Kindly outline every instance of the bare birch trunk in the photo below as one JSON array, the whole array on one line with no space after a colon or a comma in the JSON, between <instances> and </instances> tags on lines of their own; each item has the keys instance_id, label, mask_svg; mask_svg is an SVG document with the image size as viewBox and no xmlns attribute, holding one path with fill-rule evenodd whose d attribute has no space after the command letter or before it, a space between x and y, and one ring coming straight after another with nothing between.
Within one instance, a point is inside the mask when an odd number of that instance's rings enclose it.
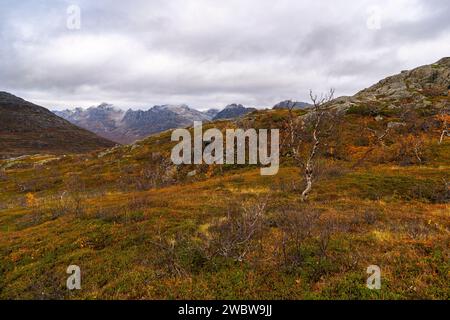
<instances>
[{"instance_id":1,"label":"bare birch trunk","mask_svg":"<svg viewBox=\"0 0 450 320\"><path fill-rule=\"evenodd\" d=\"M314 144L305 166L305 172L304 172L306 183L306 187L302 193L301 197L301 201L304 202L306 201L311 191L313 182L314 166L314 159L318 150L320 144L320 140L318 139L317 132L323 113L318 114L316 122L313 133Z\"/></svg>"},{"instance_id":2,"label":"bare birch trunk","mask_svg":"<svg viewBox=\"0 0 450 320\"><path fill-rule=\"evenodd\" d=\"M301 201L304 202L306 201L312 188L313 176L313 171L312 167L308 167L310 166L310 163L308 163L306 168L305 171L306 187L304 191L302 192L301 197Z\"/></svg>"},{"instance_id":3,"label":"bare birch trunk","mask_svg":"<svg viewBox=\"0 0 450 320\"><path fill-rule=\"evenodd\" d=\"M439 144L442 144L443 140L446 135L448 135L448 131L447 130L443 130L440 137Z\"/></svg>"},{"instance_id":4,"label":"bare birch trunk","mask_svg":"<svg viewBox=\"0 0 450 320\"><path fill-rule=\"evenodd\" d=\"M310 89L310 98L313 103L314 111L315 123L313 123L312 134L313 145L309 153L306 154L306 159L303 159L303 156L301 152L301 145L308 139L303 139L296 133L296 129L305 135L305 136L310 134L308 129L304 122L301 123L301 127L298 128L299 122L295 123L295 118L293 112L293 107L289 109L289 119L285 124L289 131L286 140L290 140L289 146L293 157L302 170L302 174L305 180L306 184L305 188L301 194L300 199L303 203L307 200L313 186L315 175L315 165L317 156L321 143L321 139L324 133L325 128L322 128L322 121L330 112L325 109L325 105L333 99L334 89L330 89L329 93L318 98L316 94L315 96ZM330 120L335 122L335 119ZM332 126L328 129L331 130Z\"/></svg>"}]
</instances>

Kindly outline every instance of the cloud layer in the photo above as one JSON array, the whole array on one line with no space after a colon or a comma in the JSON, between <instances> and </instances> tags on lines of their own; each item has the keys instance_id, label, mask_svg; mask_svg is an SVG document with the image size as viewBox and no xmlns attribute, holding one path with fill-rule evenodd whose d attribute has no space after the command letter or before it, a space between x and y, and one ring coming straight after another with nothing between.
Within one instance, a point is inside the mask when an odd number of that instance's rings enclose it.
<instances>
[{"instance_id":1,"label":"cloud layer","mask_svg":"<svg viewBox=\"0 0 450 320\"><path fill-rule=\"evenodd\" d=\"M185 103L198 108L219 107L234 102L256 107L267 107L285 99L307 100L308 90L323 91L334 86L338 95L350 95L391 74L435 61L450 54L450 4L448 0L353 0L325 0L313 2L290 0L236 0L226 1L202 0L146 1L142 0L120 1L47 1L27 0L21 1L1 0L0 25L0 88L50 108L60 107L89 106L105 101L124 107L149 107L156 104ZM81 10L81 28L73 31L67 28L67 7L76 4Z\"/></svg>"}]
</instances>

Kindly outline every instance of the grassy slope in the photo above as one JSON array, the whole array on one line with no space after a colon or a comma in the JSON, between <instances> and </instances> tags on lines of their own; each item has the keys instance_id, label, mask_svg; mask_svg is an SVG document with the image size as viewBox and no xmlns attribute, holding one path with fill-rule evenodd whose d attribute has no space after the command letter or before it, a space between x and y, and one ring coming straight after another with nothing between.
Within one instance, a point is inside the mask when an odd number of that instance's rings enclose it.
<instances>
[{"instance_id":1,"label":"grassy slope","mask_svg":"<svg viewBox=\"0 0 450 320\"><path fill-rule=\"evenodd\" d=\"M449 298L449 238L450 216L448 205L432 198L443 178L450 181L450 141L440 146L430 142L430 159L425 165L398 166L394 163L369 163L364 167L352 170L350 160L324 160L324 170L314 189L310 202L312 207L323 212L325 219L339 219L347 228L332 235L326 258L319 258L317 238L312 238L304 243L302 264L290 269L280 265L279 253L280 233L277 223L280 207L297 204L298 192L292 188L292 181L297 182L298 170L286 161L277 177L260 177L258 169L250 167L238 168L225 167L224 171L202 172L190 179L185 176L192 168L185 168L177 174L178 183L144 191L136 190L130 182L140 177L143 169L156 152L166 155L170 150L169 133L164 133L132 146L123 146L101 156L97 153L61 158L46 156L25 159L11 163L0 181L0 298L135 298L253 299L378 298ZM209 236L209 227L225 215L231 204L244 201L259 201L267 195L271 196L266 216L267 225L257 251L241 262L219 257L206 258L202 253L202 245ZM82 176L86 207L82 215L66 214L56 216L57 198L65 188L65 183L75 172ZM70 293L65 289L66 269L71 263L82 267L82 290ZM382 291L372 291L365 288L366 269L371 263L382 267ZM276 127L283 115L283 111L253 115L262 127ZM160 248L160 239L171 243L170 255ZM27 195L32 194L35 200L23 203ZM373 218L366 218L367 211L374 213ZM182 272L174 271L175 263Z\"/></svg>"}]
</instances>

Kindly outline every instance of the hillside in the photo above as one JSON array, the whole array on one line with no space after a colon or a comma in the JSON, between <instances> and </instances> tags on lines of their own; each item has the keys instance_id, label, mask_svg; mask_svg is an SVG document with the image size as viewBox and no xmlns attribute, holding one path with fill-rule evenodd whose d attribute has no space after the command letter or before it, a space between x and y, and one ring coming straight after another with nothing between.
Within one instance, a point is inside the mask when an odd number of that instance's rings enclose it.
<instances>
[{"instance_id":1,"label":"hillside","mask_svg":"<svg viewBox=\"0 0 450 320\"><path fill-rule=\"evenodd\" d=\"M261 176L258 166L248 165L172 165L169 152L175 143L170 141L170 131L156 134L133 144L120 146L97 152L59 157L44 154L0 162L0 298L13 299L319 299L449 299L450 183L450 139L446 136L440 141L446 117L450 114L450 97L445 89L448 66L445 58L434 67L425 66L388 79L354 96L335 99L327 105L337 119L323 136L316 163L314 185L307 202L298 201L305 184L301 169L284 143L281 148L281 170L275 177ZM299 122L307 133L315 116L311 110L276 109L252 112L240 118L208 123L204 128L233 128L280 129L282 139L289 136L287 128L290 123ZM67 265L79 264L83 275L82 290L68 292L65 287ZM367 269L371 265L379 265L382 271L382 290L370 290L366 287ZM314 142L307 134L299 154L306 157ZM422 76L422 70L438 71L437 81ZM385 86L399 88L391 94L373 94ZM413 89L401 85L408 81L421 84ZM407 93L413 95L413 100L397 97Z\"/></svg>"},{"instance_id":2,"label":"hillside","mask_svg":"<svg viewBox=\"0 0 450 320\"><path fill-rule=\"evenodd\" d=\"M48 110L5 92L0 92L0 157L6 157L19 156L27 154L46 153L75 153L86 152L109 147L114 146L114 143L105 139L101 138L90 132L75 126L67 121L56 116Z\"/></svg>"},{"instance_id":3,"label":"hillside","mask_svg":"<svg viewBox=\"0 0 450 320\"><path fill-rule=\"evenodd\" d=\"M382 80L376 84L359 92L352 97L341 97L331 102L333 106L342 110L346 110L351 109L352 112L371 112L385 113L394 112L403 106L411 106L416 109L440 109L448 107L448 97L450 94L450 57L446 57L431 65L427 65L416 68L412 70L406 70L398 74ZM364 108L361 104L365 104Z\"/></svg>"}]
</instances>

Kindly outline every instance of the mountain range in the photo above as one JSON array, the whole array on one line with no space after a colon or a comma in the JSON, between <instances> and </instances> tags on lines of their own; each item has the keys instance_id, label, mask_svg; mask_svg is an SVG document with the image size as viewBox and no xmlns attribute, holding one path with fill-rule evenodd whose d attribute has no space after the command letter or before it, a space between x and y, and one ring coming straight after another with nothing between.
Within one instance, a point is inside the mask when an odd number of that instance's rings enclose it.
<instances>
[{"instance_id":1,"label":"mountain range","mask_svg":"<svg viewBox=\"0 0 450 320\"><path fill-rule=\"evenodd\" d=\"M117 143L126 144L142 139L150 135L170 129L191 126L194 121L211 121L241 117L257 109L247 108L240 104L230 104L222 110L211 109L204 112L193 109L185 105L169 105L155 106L146 111L130 109L126 111L105 103L88 109L76 108L72 110L56 111L51 112L44 108L5 92L0 92L0 157L9 157L37 153L62 153L85 152L113 146ZM350 97L339 97L329 102L329 106L346 112L373 115L387 114L405 106L426 110L430 108L448 108L448 99L441 98L450 96L450 58L446 57L433 64L423 66L388 77ZM310 108L309 104L287 100L276 104L272 109L283 109L287 108L302 109Z\"/></svg>"},{"instance_id":2,"label":"mountain range","mask_svg":"<svg viewBox=\"0 0 450 320\"><path fill-rule=\"evenodd\" d=\"M62 111L52 111L58 116L65 119L78 126L95 133L104 138L123 144L127 144L156 133L171 129L191 126L194 121L199 121L206 122L214 120L231 119L240 117L256 110L253 108L247 108L239 104L232 104L226 107L221 111L217 109L210 109L204 112L191 108L186 105L169 105L155 106L147 110L137 110L129 109L125 111L105 102L96 107L91 107L86 109L78 108L71 110L67 109Z\"/></svg>"}]
</instances>

